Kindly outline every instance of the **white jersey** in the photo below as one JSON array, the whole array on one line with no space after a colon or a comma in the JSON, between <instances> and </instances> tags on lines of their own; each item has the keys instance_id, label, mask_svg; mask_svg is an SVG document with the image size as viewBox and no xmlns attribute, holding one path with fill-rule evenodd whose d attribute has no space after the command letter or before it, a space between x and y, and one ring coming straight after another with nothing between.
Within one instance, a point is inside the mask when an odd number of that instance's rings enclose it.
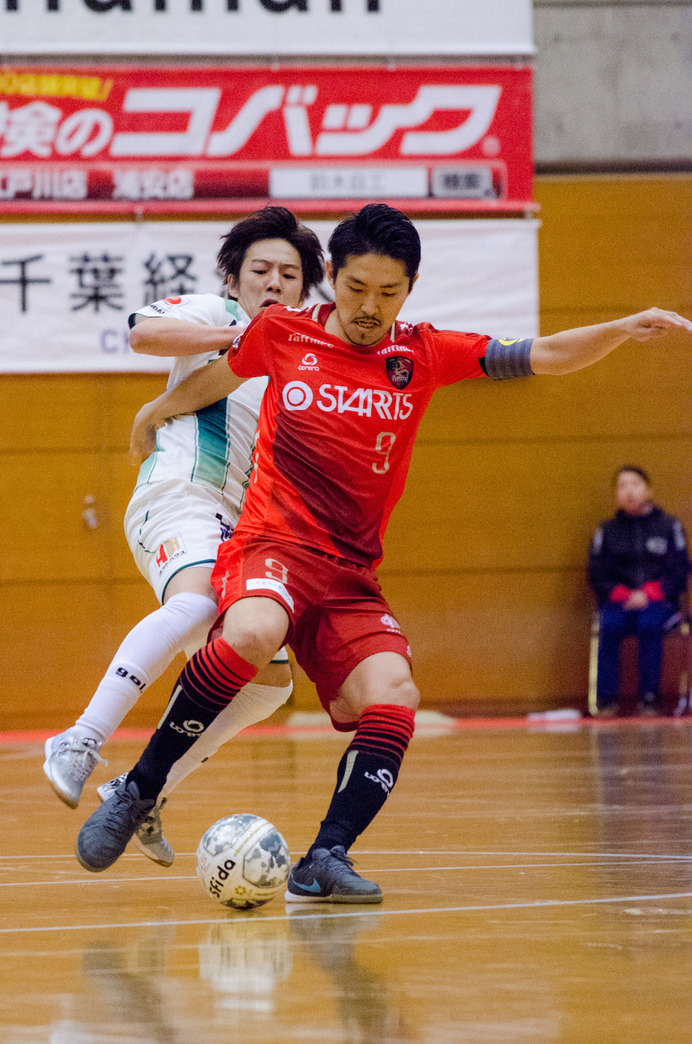
<instances>
[{"instance_id":1,"label":"white jersey","mask_svg":"<svg viewBox=\"0 0 692 1044\"><path fill-rule=\"evenodd\" d=\"M157 432L155 452L141 465L136 488L180 480L205 487L222 496L237 517L251 464L251 453L258 422L260 405L267 383L267 377L249 379L228 397L193 414L175 417ZM232 326L238 323L248 324L249 319L235 300L224 299L214 294L192 294L158 301L137 311L136 316L171 318L214 326ZM219 357L217 352L175 358L166 387L172 389L194 371Z\"/></svg>"},{"instance_id":2,"label":"white jersey","mask_svg":"<svg viewBox=\"0 0 692 1044\"><path fill-rule=\"evenodd\" d=\"M214 566L220 542L229 538L237 524L247 479L262 397L267 385L267 377L249 379L228 397L194 414L175 417L157 432L156 450L141 466L136 486L124 517L125 534L136 564L162 603L169 583L178 572L193 566ZM172 318L215 326L232 326L237 322L246 323L250 320L236 302L211 294L173 297L142 308L135 315ZM218 357L218 351L175 358L167 385L172 388L197 369Z\"/></svg>"}]
</instances>

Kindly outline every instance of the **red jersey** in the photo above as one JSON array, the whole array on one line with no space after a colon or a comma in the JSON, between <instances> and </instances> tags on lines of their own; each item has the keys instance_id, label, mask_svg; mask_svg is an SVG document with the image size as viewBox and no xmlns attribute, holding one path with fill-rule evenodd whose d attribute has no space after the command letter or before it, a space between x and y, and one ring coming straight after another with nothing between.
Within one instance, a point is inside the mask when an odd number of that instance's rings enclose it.
<instances>
[{"instance_id":1,"label":"red jersey","mask_svg":"<svg viewBox=\"0 0 692 1044\"><path fill-rule=\"evenodd\" d=\"M254 319L228 355L231 369L240 377L269 376L269 383L262 402L253 466L242 513L235 532L276 538L319 550L371 567L382 559L382 540L391 512L402 494L418 427L434 391L440 386L485 375L480 362L490 340L489 336L437 330L426 322L415 326L396 321L389 336L369 348L357 348L326 332L325 323L333 304L298 310L272 305Z\"/></svg>"}]
</instances>

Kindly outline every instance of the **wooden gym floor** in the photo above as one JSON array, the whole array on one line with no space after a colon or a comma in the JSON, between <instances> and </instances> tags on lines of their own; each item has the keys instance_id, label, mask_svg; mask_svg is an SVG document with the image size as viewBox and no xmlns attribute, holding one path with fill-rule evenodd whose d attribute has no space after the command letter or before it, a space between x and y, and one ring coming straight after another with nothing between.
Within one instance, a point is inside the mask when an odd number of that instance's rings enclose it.
<instances>
[{"instance_id":1,"label":"wooden gym floor","mask_svg":"<svg viewBox=\"0 0 692 1044\"><path fill-rule=\"evenodd\" d=\"M110 871L93 875L81 870L73 855L75 835L97 802L94 785L131 766L143 745L142 738L116 738L104 752L111 764L98 767L76 812L59 803L42 775L43 743L40 735L8 736L0 747L0 797L2 805L0 964L0 1041L4 1044L251 1044L261 1041L336 1044L678 1044L692 1040L690 1009L692 893L689 772L692 719L592 722L461 721L418 728L392 798L353 851L358 871L380 882L386 895L382 907L294 906L277 899L253 912L228 911L205 895L195 876L194 852L201 833L220 816L247 810L271 819L287 837L295 859L306 849L329 802L337 763L347 740L327 728L255 730L238 737L182 786L165 811L166 834L178 853L173 868L156 867L132 847Z\"/></svg>"}]
</instances>

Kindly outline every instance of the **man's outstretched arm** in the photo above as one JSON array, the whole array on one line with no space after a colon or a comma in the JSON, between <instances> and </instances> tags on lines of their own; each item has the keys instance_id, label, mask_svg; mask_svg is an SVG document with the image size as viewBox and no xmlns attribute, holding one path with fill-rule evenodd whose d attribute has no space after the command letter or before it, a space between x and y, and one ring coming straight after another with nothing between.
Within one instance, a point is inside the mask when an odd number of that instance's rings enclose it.
<instances>
[{"instance_id":1,"label":"man's outstretched arm","mask_svg":"<svg viewBox=\"0 0 692 1044\"><path fill-rule=\"evenodd\" d=\"M172 318L144 317L138 316L130 331L130 346L135 353L167 357L187 356L204 353L225 351L230 349L235 339L245 329L244 325L213 326L203 323Z\"/></svg>"},{"instance_id":2,"label":"man's outstretched arm","mask_svg":"<svg viewBox=\"0 0 692 1044\"><path fill-rule=\"evenodd\" d=\"M653 307L642 312L606 323L572 329L533 340L529 361L534 374L566 374L586 367L598 361L629 339L645 341L663 336L675 330L684 330L692 334L692 322L674 312Z\"/></svg>"},{"instance_id":3,"label":"man's outstretched arm","mask_svg":"<svg viewBox=\"0 0 692 1044\"><path fill-rule=\"evenodd\" d=\"M196 370L175 387L163 393L151 402L145 404L136 415L131 433L129 457L132 464L140 464L156 449L156 431L164 425L167 419L180 415L195 412L227 396L244 382L245 378L236 376L230 369L226 356L221 357Z\"/></svg>"}]
</instances>

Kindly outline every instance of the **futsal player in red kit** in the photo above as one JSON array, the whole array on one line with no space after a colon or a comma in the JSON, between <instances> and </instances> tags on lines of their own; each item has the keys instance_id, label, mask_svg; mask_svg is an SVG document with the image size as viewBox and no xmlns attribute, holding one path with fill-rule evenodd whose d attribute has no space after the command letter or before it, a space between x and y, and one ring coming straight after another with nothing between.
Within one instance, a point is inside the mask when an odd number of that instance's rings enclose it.
<instances>
[{"instance_id":1,"label":"futsal player in red kit","mask_svg":"<svg viewBox=\"0 0 692 1044\"><path fill-rule=\"evenodd\" d=\"M336 302L299 310L272 306L256 317L227 354L157 401L151 416L152 429L168 417L222 397L232 377L268 376L245 503L232 538L221 546L213 576L221 611L210 642L187 662L157 731L120 788L81 828L76 856L87 870L103 871L121 855L138 824L154 804L170 770L234 696L287 643L312 681L335 729L354 734L339 763L332 800L308 853L291 869L286 900L374 904L383 900L380 886L357 875L347 851L376 816L394 786L412 733L419 695L411 675L409 645L381 591L374 569L382 558L382 540L390 514L402 492L418 426L435 389L464 379L525 377L535 373L564 374L594 363L630 337L642 340L692 325L677 314L654 309L615 321L530 340L508 340L399 322L396 318L417 277L421 246L417 231L405 214L384 204L372 204L338 224L331 238L329 272Z\"/></svg>"}]
</instances>

